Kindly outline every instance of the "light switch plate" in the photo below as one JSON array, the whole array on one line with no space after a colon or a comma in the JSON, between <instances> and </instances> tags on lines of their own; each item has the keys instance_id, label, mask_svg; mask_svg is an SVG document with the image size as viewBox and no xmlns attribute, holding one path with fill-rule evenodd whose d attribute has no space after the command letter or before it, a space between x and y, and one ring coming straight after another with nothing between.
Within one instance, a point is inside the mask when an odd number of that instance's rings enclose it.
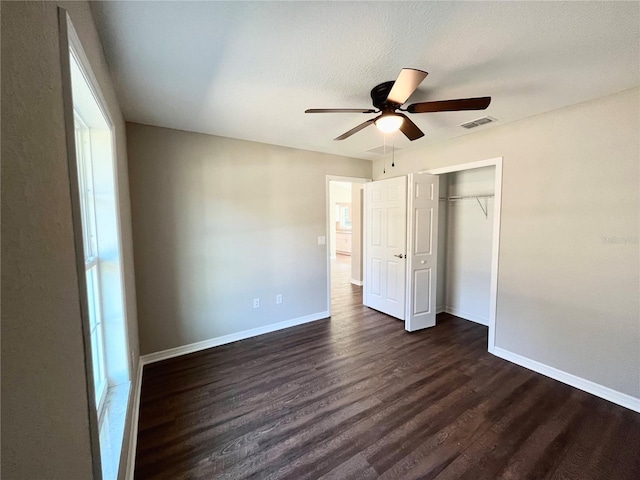
<instances>
[{"instance_id":1,"label":"light switch plate","mask_svg":"<svg viewBox=\"0 0 640 480\"><path fill-rule=\"evenodd\" d=\"M318 236L318 245L325 245L326 243L326 237L324 236Z\"/></svg>"}]
</instances>

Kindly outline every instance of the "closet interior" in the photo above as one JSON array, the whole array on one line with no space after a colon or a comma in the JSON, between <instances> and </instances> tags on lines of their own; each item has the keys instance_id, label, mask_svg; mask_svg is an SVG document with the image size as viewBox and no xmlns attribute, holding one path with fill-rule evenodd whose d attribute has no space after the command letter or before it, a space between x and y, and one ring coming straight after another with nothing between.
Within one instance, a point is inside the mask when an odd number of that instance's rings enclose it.
<instances>
[{"instance_id":1,"label":"closet interior","mask_svg":"<svg viewBox=\"0 0 640 480\"><path fill-rule=\"evenodd\" d=\"M440 175L440 201L439 199L437 306L438 313L444 312L485 325L489 324L491 264L494 220L495 166L460 171Z\"/></svg>"}]
</instances>

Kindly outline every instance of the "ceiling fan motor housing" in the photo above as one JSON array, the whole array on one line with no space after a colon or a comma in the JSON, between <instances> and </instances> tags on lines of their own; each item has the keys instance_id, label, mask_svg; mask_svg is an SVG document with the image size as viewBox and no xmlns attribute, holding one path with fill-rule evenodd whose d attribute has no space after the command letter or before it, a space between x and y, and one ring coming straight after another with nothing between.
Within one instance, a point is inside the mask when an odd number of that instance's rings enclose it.
<instances>
[{"instance_id":1,"label":"ceiling fan motor housing","mask_svg":"<svg viewBox=\"0 0 640 480\"><path fill-rule=\"evenodd\" d=\"M371 95L372 101L374 106L383 112L394 111L402 105L387 101L387 98L395 82L396 81L389 81L380 84L374 87L371 91Z\"/></svg>"}]
</instances>

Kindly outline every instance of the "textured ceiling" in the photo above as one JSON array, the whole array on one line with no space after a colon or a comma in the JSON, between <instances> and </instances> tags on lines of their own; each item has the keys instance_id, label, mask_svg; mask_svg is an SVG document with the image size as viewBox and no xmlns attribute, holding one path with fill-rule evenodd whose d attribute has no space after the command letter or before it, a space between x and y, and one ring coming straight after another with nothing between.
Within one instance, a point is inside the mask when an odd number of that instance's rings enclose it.
<instances>
[{"instance_id":1,"label":"textured ceiling","mask_svg":"<svg viewBox=\"0 0 640 480\"><path fill-rule=\"evenodd\" d=\"M403 67L419 68L430 73L410 102L492 95L492 104L483 112L450 112L410 115L426 136L412 143L397 134L396 147L408 149L466 134L640 85L640 2L166 2L91 2L125 118L129 121L369 159L379 156L365 151L383 144L382 135L372 126L339 143L331 140L370 117L362 114L303 114L306 108L371 108L370 89L378 83L394 79ZM499 122L468 131L457 125L484 115L495 117Z\"/></svg>"}]
</instances>

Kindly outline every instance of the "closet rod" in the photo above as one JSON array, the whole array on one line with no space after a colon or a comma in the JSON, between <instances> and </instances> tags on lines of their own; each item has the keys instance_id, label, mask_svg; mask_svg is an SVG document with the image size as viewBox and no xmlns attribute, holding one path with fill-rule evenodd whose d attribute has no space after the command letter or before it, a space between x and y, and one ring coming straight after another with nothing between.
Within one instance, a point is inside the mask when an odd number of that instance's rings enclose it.
<instances>
[{"instance_id":1,"label":"closet rod","mask_svg":"<svg viewBox=\"0 0 640 480\"><path fill-rule=\"evenodd\" d=\"M441 197L438 199L443 200L450 200L448 201L455 200L463 199L476 198L489 198L494 197L494 194L486 194L482 195L477 195L459 196Z\"/></svg>"},{"instance_id":2,"label":"closet rod","mask_svg":"<svg viewBox=\"0 0 640 480\"><path fill-rule=\"evenodd\" d=\"M485 206L481 203L480 198L488 199L489 198L494 197L494 194L487 194L483 195L475 195L461 196L441 197L440 200L444 200L451 201L455 200L475 198L477 202L485 216L485 218L488 218L488 211L486 203L487 202L485 199Z\"/></svg>"}]
</instances>

